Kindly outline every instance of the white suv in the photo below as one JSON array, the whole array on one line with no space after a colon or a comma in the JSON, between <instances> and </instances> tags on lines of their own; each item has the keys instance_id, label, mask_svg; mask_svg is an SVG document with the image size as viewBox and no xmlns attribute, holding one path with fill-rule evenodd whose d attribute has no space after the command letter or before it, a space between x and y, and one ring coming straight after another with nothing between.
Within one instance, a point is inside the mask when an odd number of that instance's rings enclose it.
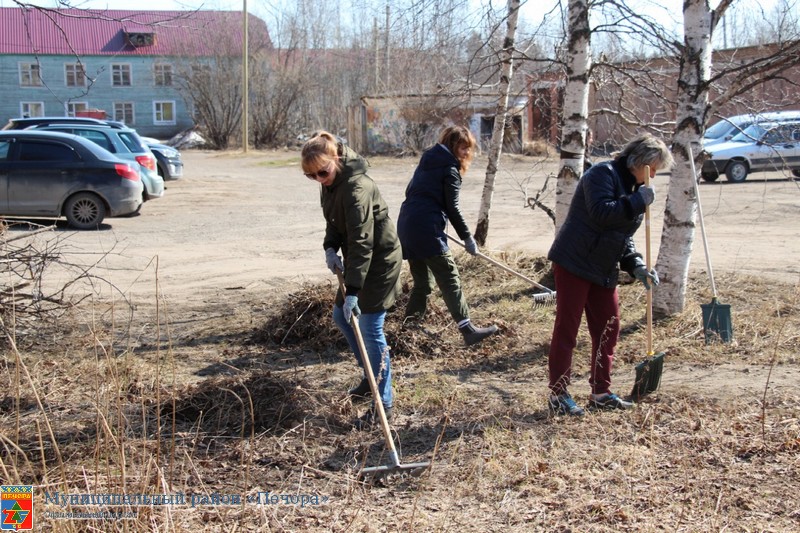
<instances>
[{"instance_id":1,"label":"white suv","mask_svg":"<svg viewBox=\"0 0 800 533\"><path fill-rule=\"evenodd\" d=\"M729 182L743 182L750 172L759 170L770 171L790 170L794 175L800 177L800 120L795 122L764 122L751 125L729 141L705 147L705 151L710 155L710 159L706 160L702 168L702 176L704 180L714 182L723 172Z\"/></svg>"}]
</instances>

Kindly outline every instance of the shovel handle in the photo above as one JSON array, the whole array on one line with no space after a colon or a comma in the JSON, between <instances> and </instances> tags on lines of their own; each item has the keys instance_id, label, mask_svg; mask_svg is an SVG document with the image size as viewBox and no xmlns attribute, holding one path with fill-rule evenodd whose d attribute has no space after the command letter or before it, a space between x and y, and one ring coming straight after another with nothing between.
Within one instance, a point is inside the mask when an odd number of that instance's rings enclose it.
<instances>
[{"instance_id":1,"label":"shovel handle","mask_svg":"<svg viewBox=\"0 0 800 533\"><path fill-rule=\"evenodd\" d=\"M653 344L653 294L654 286L651 284L650 288L646 292L646 321L647 325L646 332L647 352L648 356L654 355ZM645 235L646 267L648 274L651 270L651 226L650 207L648 203L645 208ZM644 185L650 186L650 166L645 164L645 176Z\"/></svg>"},{"instance_id":2,"label":"shovel handle","mask_svg":"<svg viewBox=\"0 0 800 533\"><path fill-rule=\"evenodd\" d=\"M389 451L393 466L399 465L399 457L391 434L391 430L385 412L383 404L378 391L378 387L374 376L366 347L363 340L357 316L353 314L350 321L357 343L363 367L373 396L375 408L379 416L387 447ZM337 269L337 275L339 283L339 288L344 298L346 291L344 277L342 272Z\"/></svg>"},{"instance_id":3,"label":"shovel handle","mask_svg":"<svg viewBox=\"0 0 800 533\"><path fill-rule=\"evenodd\" d=\"M707 269L710 281L712 292L712 299L717 300L717 292L711 263L708 243L704 224L704 220L700 198L700 194L697 180L698 178L691 146L688 146L688 155L692 176L692 180L696 197L697 209L705 255L706 259Z\"/></svg>"}]
</instances>

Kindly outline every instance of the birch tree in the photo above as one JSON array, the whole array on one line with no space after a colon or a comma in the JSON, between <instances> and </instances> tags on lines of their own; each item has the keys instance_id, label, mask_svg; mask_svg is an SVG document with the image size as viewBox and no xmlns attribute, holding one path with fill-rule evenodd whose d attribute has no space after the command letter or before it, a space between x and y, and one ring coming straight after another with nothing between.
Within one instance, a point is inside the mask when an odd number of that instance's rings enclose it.
<instances>
[{"instance_id":1,"label":"birch tree","mask_svg":"<svg viewBox=\"0 0 800 533\"><path fill-rule=\"evenodd\" d=\"M501 73L498 88L498 100L494 119L491 143L477 224L474 237L481 246L485 245L489 227L489 218L498 167L503 144L505 127L508 114L509 93L513 74L513 56L520 4L520 0L508 0L507 31L500 54Z\"/></svg>"},{"instance_id":2,"label":"birch tree","mask_svg":"<svg viewBox=\"0 0 800 533\"><path fill-rule=\"evenodd\" d=\"M667 317L684 309L689 266L694 238L696 210L696 198L691 180L698 177L691 174L688 156L690 146L698 169L702 166L702 137L708 120L720 106L768 81L782 79L786 69L800 65L800 42L796 29L771 52L747 61L734 57L728 63L712 67L712 45L715 29L734 0L722 0L715 9L710 9L707 0L684 0L684 41L681 51L677 94L676 127L673 135L672 150L675 161L668 187L661 242L656 264L662 283L654 294L654 314ZM713 101L708 98L711 86L718 92Z\"/></svg>"},{"instance_id":3,"label":"birch tree","mask_svg":"<svg viewBox=\"0 0 800 533\"><path fill-rule=\"evenodd\" d=\"M568 4L568 40L566 54L566 83L564 96L560 162L556 190L556 232L558 232L566 217L579 178L582 173L584 160L587 126L589 87L589 75L592 62L589 19L589 0L570 0Z\"/></svg>"}]
</instances>

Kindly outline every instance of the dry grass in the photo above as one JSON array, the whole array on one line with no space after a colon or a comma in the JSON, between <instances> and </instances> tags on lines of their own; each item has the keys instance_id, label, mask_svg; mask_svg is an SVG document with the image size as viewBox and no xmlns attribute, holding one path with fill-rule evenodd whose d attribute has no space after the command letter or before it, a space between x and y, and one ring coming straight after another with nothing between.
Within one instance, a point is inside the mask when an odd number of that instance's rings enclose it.
<instances>
[{"instance_id":1,"label":"dry grass","mask_svg":"<svg viewBox=\"0 0 800 533\"><path fill-rule=\"evenodd\" d=\"M393 352L397 413L393 428L405 462L433 461L435 468L420 478L394 478L372 485L355 480L360 467L387 463L380 431L354 432L349 423L366 405L352 405L342 394L358 377L355 365L329 318L335 288L330 284L302 287L263 316L264 302L253 296L252 316L208 312L205 320L179 330L162 309L136 323L116 324L125 313L109 308L78 309L71 322L33 340L23 335L4 355L0 407L0 470L4 482L36 485L38 522L53 531L162 531L219 530L340 531L797 531L800 527L800 394L798 288L748 278L718 278L723 301L733 306L734 343L704 345L699 305L711 299L703 277L691 282L685 313L656 324L656 348L668 352L663 388L631 412L592 414L580 420L549 417L545 410L547 353L554 308L532 306L532 288L475 258L458 257L475 323L499 323L502 334L472 348L465 348L441 301L435 298L423 328L401 323L405 294L385 325ZM122 521L45 519L43 512L98 509L77 504L65 509L42 500L44 491L66 494L186 494L186 504L130 507L137 517ZM636 283L620 286L623 320L614 378L618 393L631 388L633 364L644 356L644 296ZM552 287L542 259L507 253L497 259ZM587 335L582 331L576 356L573 391L580 402L588 392ZM244 498L234 505L190 504L190 498L217 493ZM247 502L259 494L286 495L288 500L270 504ZM316 497L318 504L291 503L288 495Z\"/></svg>"}]
</instances>

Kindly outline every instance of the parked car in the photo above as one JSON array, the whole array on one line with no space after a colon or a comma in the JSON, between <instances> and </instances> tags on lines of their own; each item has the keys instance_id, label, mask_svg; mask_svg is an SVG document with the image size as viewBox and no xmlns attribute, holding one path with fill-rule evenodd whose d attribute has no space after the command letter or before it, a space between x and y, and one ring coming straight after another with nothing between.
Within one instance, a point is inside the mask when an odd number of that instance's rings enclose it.
<instances>
[{"instance_id":1,"label":"parked car","mask_svg":"<svg viewBox=\"0 0 800 533\"><path fill-rule=\"evenodd\" d=\"M45 131L56 131L78 135L96 143L112 153L124 159L133 161L139 164L144 187L143 200L146 201L163 196L165 188L163 179L157 172L155 156L133 129L102 124L64 123L42 123L34 125L28 128Z\"/></svg>"},{"instance_id":2,"label":"parked car","mask_svg":"<svg viewBox=\"0 0 800 533\"><path fill-rule=\"evenodd\" d=\"M111 153L89 140L71 134L30 130L0 131L0 216L65 217L70 225L78 229L96 229L106 217L124 216L137 212L142 204L143 184L137 167Z\"/></svg>"},{"instance_id":3,"label":"parked car","mask_svg":"<svg viewBox=\"0 0 800 533\"><path fill-rule=\"evenodd\" d=\"M761 170L789 170L796 176L800 177L800 121L796 122L770 122L753 124L727 142L713 145L704 149L711 156L704 164L701 171L703 179L707 181L714 181L724 172L728 181L737 182L744 181L750 172Z\"/></svg>"},{"instance_id":4,"label":"parked car","mask_svg":"<svg viewBox=\"0 0 800 533\"><path fill-rule=\"evenodd\" d=\"M788 110L782 111L745 114L724 118L717 122L706 130L703 139L703 145L706 147L729 141L734 137L753 124L761 122L769 122L800 121L800 111Z\"/></svg>"},{"instance_id":5,"label":"parked car","mask_svg":"<svg viewBox=\"0 0 800 533\"><path fill-rule=\"evenodd\" d=\"M156 157L158 174L165 180L176 180L182 177L183 173L183 162L181 156L180 151L170 146L163 144L157 139L149 137L141 137Z\"/></svg>"}]
</instances>

